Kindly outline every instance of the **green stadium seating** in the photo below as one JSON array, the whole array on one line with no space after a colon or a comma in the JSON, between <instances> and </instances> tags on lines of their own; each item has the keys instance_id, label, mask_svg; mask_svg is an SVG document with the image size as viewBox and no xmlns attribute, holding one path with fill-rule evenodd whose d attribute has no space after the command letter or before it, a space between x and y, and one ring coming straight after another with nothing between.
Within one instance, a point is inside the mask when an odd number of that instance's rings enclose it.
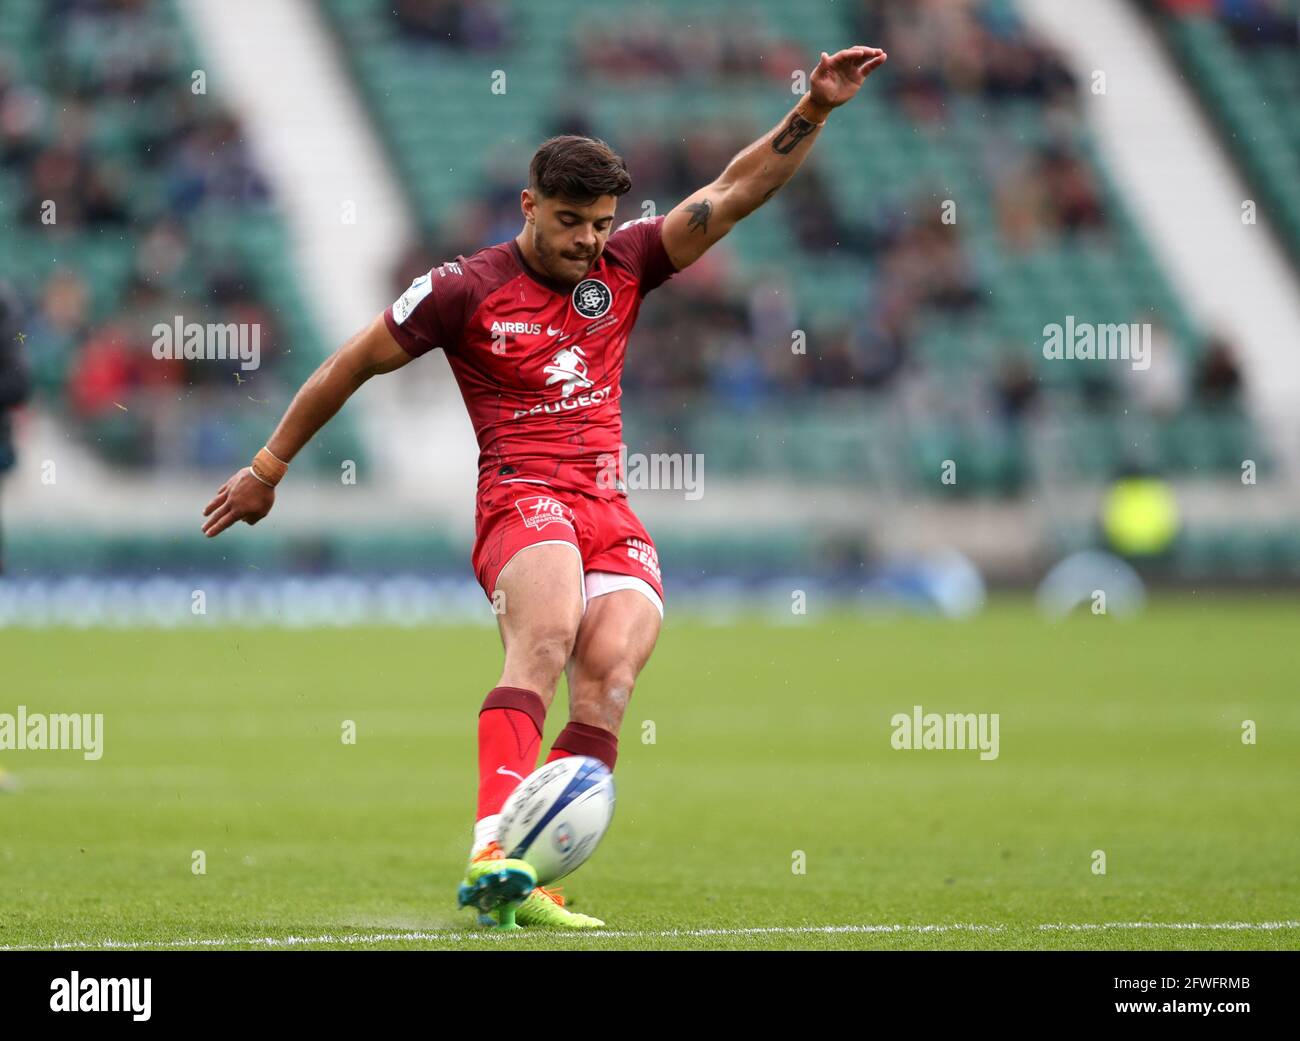
<instances>
[{"instance_id":1,"label":"green stadium seating","mask_svg":"<svg viewBox=\"0 0 1300 1041\"><path fill-rule=\"evenodd\" d=\"M1173 52L1185 69L1185 81L1196 91L1223 132L1230 156L1236 158L1261 196L1257 201L1277 228L1296 264L1300 265L1300 54L1295 47L1277 45L1246 48L1235 41L1225 25L1211 17L1156 15ZM1292 3L1292 16L1300 19L1300 13Z\"/></svg>"}]
</instances>

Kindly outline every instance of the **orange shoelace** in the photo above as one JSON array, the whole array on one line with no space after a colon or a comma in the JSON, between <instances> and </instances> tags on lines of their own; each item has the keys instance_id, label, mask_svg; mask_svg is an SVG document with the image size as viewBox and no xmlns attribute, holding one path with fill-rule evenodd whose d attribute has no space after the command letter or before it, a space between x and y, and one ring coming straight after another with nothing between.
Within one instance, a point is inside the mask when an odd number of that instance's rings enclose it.
<instances>
[{"instance_id":1,"label":"orange shoelace","mask_svg":"<svg viewBox=\"0 0 1300 1041\"><path fill-rule=\"evenodd\" d=\"M474 856L472 862L477 863L484 860L495 859L504 859L504 852L501 847L495 840L487 844L479 853Z\"/></svg>"},{"instance_id":2,"label":"orange shoelace","mask_svg":"<svg viewBox=\"0 0 1300 1041\"><path fill-rule=\"evenodd\" d=\"M534 892L541 894L544 898L549 899L561 908L565 906L565 898L560 892L561 887L556 887L552 890L539 885L535 887Z\"/></svg>"}]
</instances>

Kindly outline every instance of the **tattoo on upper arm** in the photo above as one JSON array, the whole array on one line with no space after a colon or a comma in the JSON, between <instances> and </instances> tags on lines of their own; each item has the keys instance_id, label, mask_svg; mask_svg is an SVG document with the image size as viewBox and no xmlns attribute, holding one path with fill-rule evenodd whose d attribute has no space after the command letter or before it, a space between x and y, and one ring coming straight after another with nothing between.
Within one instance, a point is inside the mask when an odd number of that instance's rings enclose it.
<instances>
[{"instance_id":1,"label":"tattoo on upper arm","mask_svg":"<svg viewBox=\"0 0 1300 1041\"><path fill-rule=\"evenodd\" d=\"M712 213L711 203L706 199L698 203L691 204L686 207L691 216L687 226L688 231L699 229L707 233L707 225Z\"/></svg>"},{"instance_id":2,"label":"tattoo on upper arm","mask_svg":"<svg viewBox=\"0 0 1300 1041\"><path fill-rule=\"evenodd\" d=\"M816 125L794 112L788 123L772 141L772 147L775 152L785 155L790 153L803 139L817 129Z\"/></svg>"}]
</instances>

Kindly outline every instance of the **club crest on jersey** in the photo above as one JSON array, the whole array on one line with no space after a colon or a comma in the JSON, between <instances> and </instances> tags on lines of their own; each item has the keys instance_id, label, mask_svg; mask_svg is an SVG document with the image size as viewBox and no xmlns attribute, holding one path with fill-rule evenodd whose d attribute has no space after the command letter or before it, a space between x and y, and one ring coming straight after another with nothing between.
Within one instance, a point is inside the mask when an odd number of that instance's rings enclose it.
<instances>
[{"instance_id":1,"label":"club crest on jersey","mask_svg":"<svg viewBox=\"0 0 1300 1041\"><path fill-rule=\"evenodd\" d=\"M583 350L580 346L575 345L561 349L553 357L552 363L544 367L544 372L548 377L545 385L549 387L558 383L562 383L562 397L567 398L579 387L584 389L592 386L592 381L587 377L588 369Z\"/></svg>"},{"instance_id":2,"label":"club crest on jersey","mask_svg":"<svg viewBox=\"0 0 1300 1041\"><path fill-rule=\"evenodd\" d=\"M612 303L612 294L609 288L599 279L585 279L576 286L572 295L573 306L577 312L585 318L594 319L603 316L609 309Z\"/></svg>"},{"instance_id":3,"label":"club crest on jersey","mask_svg":"<svg viewBox=\"0 0 1300 1041\"><path fill-rule=\"evenodd\" d=\"M561 523L572 529L573 525L567 514L566 507L556 499L546 496L534 496L516 500L515 504L521 515L527 528L540 529L551 523Z\"/></svg>"}]
</instances>

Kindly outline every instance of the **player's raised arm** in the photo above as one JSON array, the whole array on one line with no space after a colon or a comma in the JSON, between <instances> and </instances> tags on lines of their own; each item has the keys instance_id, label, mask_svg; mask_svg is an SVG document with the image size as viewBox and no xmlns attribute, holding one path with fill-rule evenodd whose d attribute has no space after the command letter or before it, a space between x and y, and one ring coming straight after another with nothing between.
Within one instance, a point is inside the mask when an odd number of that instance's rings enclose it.
<instances>
[{"instance_id":1,"label":"player's raised arm","mask_svg":"<svg viewBox=\"0 0 1300 1041\"><path fill-rule=\"evenodd\" d=\"M298 391L264 449L258 452L251 466L242 468L223 484L204 511L203 534L212 538L240 520L254 524L270 512L275 498L274 488L290 461L314 435L371 376L395 370L412 360L412 355L397 344L381 315L326 359Z\"/></svg>"},{"instance_id":2,"label":"player's raised arm","mask_svg":"<svg viewBox=\"0 0 1300 1041\"><path fill-rule=\"evenodd\" d=\"M662 232L663 244L676 269L686 268L726 234L734 224L761 206L791 177L804 160L830 111L852 98L870 73L884 63L888 55L878 48L857 45L828 56L824 51L810 79L810 89L780 124L735 156L719 177L674 208L665 219Z\"/></svg>"}]
</instances>

